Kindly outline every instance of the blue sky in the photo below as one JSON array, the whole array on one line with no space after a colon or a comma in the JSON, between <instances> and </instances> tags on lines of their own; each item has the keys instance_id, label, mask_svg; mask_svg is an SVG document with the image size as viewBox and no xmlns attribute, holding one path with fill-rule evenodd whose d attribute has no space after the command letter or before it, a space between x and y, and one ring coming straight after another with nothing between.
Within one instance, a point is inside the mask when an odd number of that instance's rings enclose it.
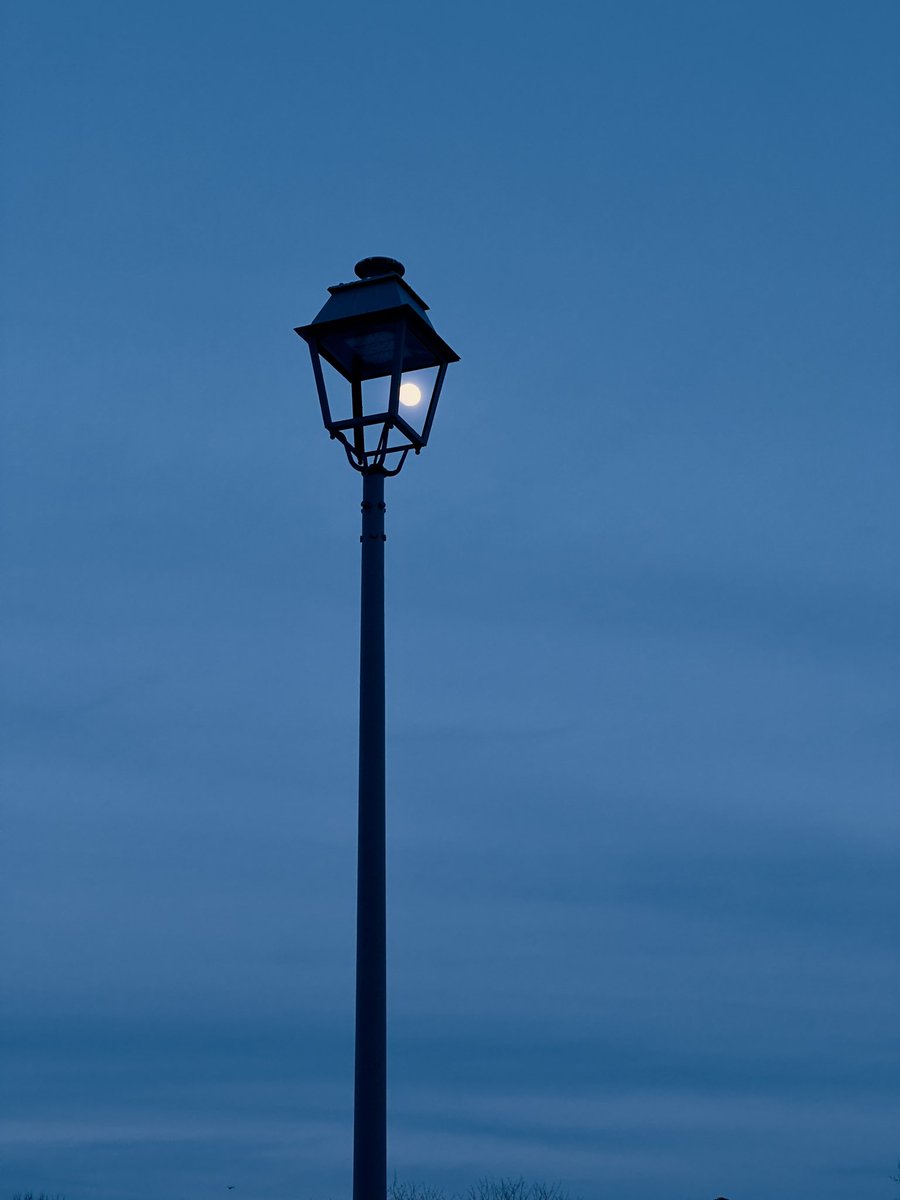
<instances>
[{"instance_id":1,"label":"blue sky","mask_svg":"<svg viewBox=\"0 0 900 1200\"><path fill-rule=\"evenodd\" d=\"M556 1179L585 1199L873 1200L894 1195L888 1177L900 1151L897 604L898 10L889 3L284 4L35 3L3 6L2 377L3 1023L6 1060L0 1191L62 1191L72 1200L241 1197L327 1200L350 1192L359 481L322 430L305 348L292 333L367 253L399 256L461 362L449 374L430 446L388 487L390 1168L455 1191L486 1174Z\"/></svg>"}]
</instances>

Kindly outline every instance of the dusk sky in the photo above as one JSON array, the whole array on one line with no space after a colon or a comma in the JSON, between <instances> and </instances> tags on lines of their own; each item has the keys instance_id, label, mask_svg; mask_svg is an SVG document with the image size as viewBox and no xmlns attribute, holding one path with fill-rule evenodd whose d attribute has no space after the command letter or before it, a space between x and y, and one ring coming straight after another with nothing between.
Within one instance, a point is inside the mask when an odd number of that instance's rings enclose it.
<instances>
[{"instance_id":1,"label":"dusk sky","mask_svg":"<svg viewBox=\"0 0 900 1200\"><path fill-rule=\"evenodd\" d=\"M893 1200L900 1143L900 877L898 399L900 387L900 5L892 2L304 2L7 1L2 7L0 558L2 562L2 770L0 1012L3 1040L0 1200L32 1188L81 1200L341 1200L351 1193L360 480L323 429L306 347L295 335L364 255L396 256L461 362L450 369L429 446L387 485L389 1172L455 1193L484 1176L555 1180L581 1200Z\"/></svg>"}]
</instances>

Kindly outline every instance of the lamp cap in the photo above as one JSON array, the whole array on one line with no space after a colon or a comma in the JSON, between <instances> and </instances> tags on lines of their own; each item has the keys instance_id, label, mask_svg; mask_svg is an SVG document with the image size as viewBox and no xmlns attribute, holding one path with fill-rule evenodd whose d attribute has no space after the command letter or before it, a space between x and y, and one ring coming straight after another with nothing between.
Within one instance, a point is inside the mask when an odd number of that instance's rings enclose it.
<instances>
[{"instance_id":1,"label":"lamp cap","mask_svg":"<svg viewBox=\"0 0 900 1200\"><path fill-rule=\"evenodd\" d=\"M359 279L367 279L390 274L395 274L401 277L405 274L405 268L403 264L395 259L383 256L372 256L361 260L354 266L355 273Z\"/></svg>"}]
</instances>

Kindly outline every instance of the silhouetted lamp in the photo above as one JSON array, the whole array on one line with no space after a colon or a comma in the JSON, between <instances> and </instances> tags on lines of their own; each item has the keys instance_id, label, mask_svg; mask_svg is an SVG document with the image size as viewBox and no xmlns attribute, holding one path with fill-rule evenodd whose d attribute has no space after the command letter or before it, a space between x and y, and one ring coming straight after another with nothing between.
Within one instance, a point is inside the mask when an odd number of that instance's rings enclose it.
<instances>
[{"instance_id":1,"label":"silhouetted lamp","mask_svg":"<svg viewBox=\"0 0 900 1200\"><path fill-rule=\"evenodd\" d=\"M372 257L356 264L357 281L329 287L330 297L313 322L295 329L309 346L323 420L331 436L342 443L351 466L363 475L361 581L356 1006L353 1180L353 1200L384 1200L386 1193L386 1024L384 569L384 479L399 472L410 450L418 453L428 440L447 367L459 357L435 331L427 315L427 305L404 280L404 266L392 258Z\"/></svg>"},{"instance_id":2,"label":"silhouetted lamp","mask_svg":"<svg viewBox=\"0 0 900 1200\"><path fill-rule=\"evenodd\" d=\"M436 332L427 315L428 306L404 279L405 267L395 259L371 256L356 264L357 280L329 287L330 298L312 322L295 330L309 346L324 425L332 437L341 441L352 467L364 473L373 469L387 476L399 472L410 449L417 454L428 441L448 363L458 361L458 356Z\"/></svg>"}]
</instances>

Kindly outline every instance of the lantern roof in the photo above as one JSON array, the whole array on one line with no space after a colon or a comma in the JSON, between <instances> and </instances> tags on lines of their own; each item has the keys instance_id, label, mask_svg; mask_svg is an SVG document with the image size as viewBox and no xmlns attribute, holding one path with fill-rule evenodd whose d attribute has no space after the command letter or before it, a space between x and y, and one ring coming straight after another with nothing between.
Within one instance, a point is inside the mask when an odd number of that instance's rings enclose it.
<instances>
[{"instance_id":1,"label":"lantern roof","mask_svg":"<svg viewBox=\"0 0 900 1200\"><path fill-rule=\"evenodd\" d=\"M328 287L329 299L309 325L298 327L295 331L310 344L315 343L326 358L344 374L350 374L349 356L337 346L360 327L371 328L384 322L401 321L412 335L404 369L418 369L425 366L458 361L458 356L437 333L427 315L428 306L403 278L405 271L402 263L390 258L378 256L360 260L355 269L359 278L351 282ZM367 365L364 375L387 373L391 365L386 361L383 368ZM354 356L359 352L354 346Z\"/></svg>"}]
</instances>

